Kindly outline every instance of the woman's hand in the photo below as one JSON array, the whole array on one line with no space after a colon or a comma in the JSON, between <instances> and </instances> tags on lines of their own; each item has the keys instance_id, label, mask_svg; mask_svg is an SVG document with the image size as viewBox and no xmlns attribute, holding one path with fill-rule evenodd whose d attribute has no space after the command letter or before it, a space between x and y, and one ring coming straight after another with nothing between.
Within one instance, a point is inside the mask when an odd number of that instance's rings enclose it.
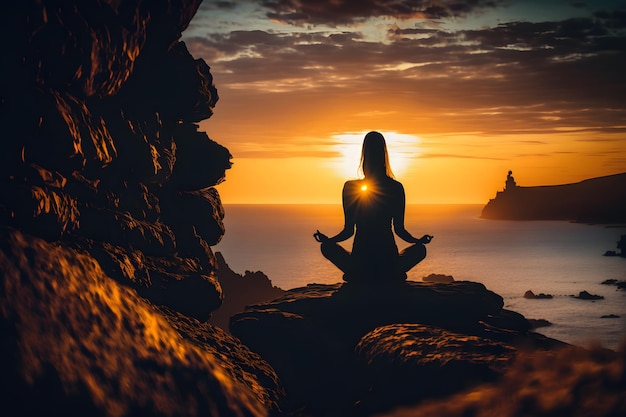
<instances>
[{"instance_id":1,"label":"woman's hand","mask_svg":"<svg viewBox=\"0 0 626 417\"><path fill-rule=\"evenodd\" d=\"M427 234L423 236L418 240L418 241L423 244L429 244L433 237L432 235L427 235Z\"/></svg>"},{"instance_id":2,"label":"woman's hand","mask_svg":"<svg viewBox=\"0 0 626 417\"><path fill-rule=\"evenodd\" d=\"M318 230L313 235L316 241L322 243L328 240L329 238Z\"/></svg>"}]
</instances>

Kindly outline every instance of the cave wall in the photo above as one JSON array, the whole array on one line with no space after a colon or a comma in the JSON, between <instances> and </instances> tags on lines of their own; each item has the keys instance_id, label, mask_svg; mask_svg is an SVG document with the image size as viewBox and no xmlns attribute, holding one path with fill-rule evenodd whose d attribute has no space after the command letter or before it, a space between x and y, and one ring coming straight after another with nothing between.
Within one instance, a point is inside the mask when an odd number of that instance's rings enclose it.
<instances>
[{"instance_id":1,"label":"cave wall","mask_svg":"<svg viewBox=\"0 0 626 417\"><path fill-rule=\"evenodd\" d=\"M201 59L193 58L180 38L202 0L160 0L148 1L100 0L4 2L0 7L0 40L3 53L0 87L0 127L3 137L0 158L0 226L18 230L78 252L90 254L110 277L131 288L147 299L204 321L220 305L222 296L215 274L215 258L210 246L218 243L224 233L222 204L215 186L224 180L226 170L231 166L229 151L198 129L198 122L210 117L219 98L208 65Z\"/></svg>"}]
</instances>

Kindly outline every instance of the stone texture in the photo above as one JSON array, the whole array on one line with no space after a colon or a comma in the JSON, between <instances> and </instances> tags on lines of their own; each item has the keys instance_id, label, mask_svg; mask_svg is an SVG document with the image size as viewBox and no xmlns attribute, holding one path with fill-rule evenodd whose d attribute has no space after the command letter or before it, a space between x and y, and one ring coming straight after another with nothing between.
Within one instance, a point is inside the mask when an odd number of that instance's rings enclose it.
<instances>
[{"instance_id":1,"label":"stone texture","mask_svg":"<svg viewBox=\"0 0 626 417\"><path fill-rule=\"evenodd\" d=\"M218 99L209 66L202 60L193 58L179 38L197 10L201 0L109 1L92 0L59 2L50 0L38 2L3 2L0 6L0 45L3 50L3 77L0 81L0 123L5 139L0 157L0 223L79 251L91 254L116 281L139 291L142 296L205 321L220 304L222 293L215 275L215 258L210 246L218 243L224 233L222 203L214 186L222 182L231 163L229 151L198 130L196 123L211 116Z\"/></svg>"},{"instance_id":2,"label":"stone texture","mask_svg":"<svg viewBox=\"0 0 626 417\"><path fill-rule=\"evenodd\" d=\"M275 373L265 361L219 329L164 307L157 309L129 289L108 278L93 258L14 230L2 228L0 243L0 404L4 416L55 415L77 416L82 415L116 416L131 415L156 416L264 416L277 411L283 394Z\"/></svg>"},{"instance_id":3,"label":"stone texture","mask_svg":"<svg viewBox=\"0 0 626 417\"><path fill-rule=\"evenodd\" d=\"M493 340L493 346L500 344L512 347L501 347L504 353L516 346L553 347L560 343L528 331L531 326L523 316L503 309L503 299L479 283L460 281L445 284L408 281L397 285L315 284L287 291L284 296L269 302L249 306L245 311L232 317L230 331L268 361L276 371L285 387L291 408L303 407L313 415L346 415L357 412L366 413L393 406L398 397L391 397L388 403L368 403L376 373L375 367L369 366L355 350L365 335L382 326L417 324L429 327L433 333L441 332L439 338L440 348L453 353L463 337L470 350L479 351L478 340ZM422 355L420 348L410 355ZM434 384L446 385L443 381L430 381ZM443 365L428 365L440 369ZM460 385L449 384L456 389Z\"/></svg>"},{"instance_id":4,"label":"stone texture","mask_svg":"<svg viewBox=\"0 0 626 417\"><path fill-rule=\"evenodd\" d=\"M536 351L519 353L502 378L496 382L476 386L455 395L423 402L410 407L398 407L392 411L377 414L381 417L453 417L464 416L487 417L496 416L503 417L526 416L554 417L558 416L579 417L614 417L626 415L626 345L617 352L594 346L587 349L568 347L550 351Z\"/></svg>"},{"instance_id":5,"label":"stone texture","mask_svg":"<svg viewBox=\"0 0 626 417\"><path fill-rule=\"evenodd\" d=\"M404 404L414 404L425 398L435 397L454 392L480 383L491 382L503 374L517 351L509 345L486 338L447 331L440 328L418 324L394 324L377 328L364 336L356 346L356 351L360 359L368 365L369 386L368 395L361 401L360 408L369 410L383 410Z\"/></svg>"}]
</instances>

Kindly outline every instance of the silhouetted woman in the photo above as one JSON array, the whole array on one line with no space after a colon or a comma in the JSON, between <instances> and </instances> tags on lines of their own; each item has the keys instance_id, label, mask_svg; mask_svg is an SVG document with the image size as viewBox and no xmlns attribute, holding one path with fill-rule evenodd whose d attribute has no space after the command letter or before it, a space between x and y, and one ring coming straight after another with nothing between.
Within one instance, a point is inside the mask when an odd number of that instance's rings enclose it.
<instances>
[{"instance_id":1,"label":"silhouetted woman","mask_svg":"<svg viewBox=\"0 0 626 417\"><path fill-rule=\"evenodd\" d=\"M405 211L405 193L402 184L393 178L384 137L378 132L369 132L364 139L361 157L361 169L365 178L358 180L353 180L345 182L342 194L344 217L344 227L336 236L329 237L317 231L314 236L321 245L322 254L344 273L344 280L350 282L367 282L402 281L406 279L406 272L426 257L426 249L424 245L430 242L433 236L425 235L418 240L405 229L404 221ZM399 253L393 235L393 231L403 240L413 244ZM337 243L350 238L357 229L351 254Z\"/></svg>"}]
</instances>

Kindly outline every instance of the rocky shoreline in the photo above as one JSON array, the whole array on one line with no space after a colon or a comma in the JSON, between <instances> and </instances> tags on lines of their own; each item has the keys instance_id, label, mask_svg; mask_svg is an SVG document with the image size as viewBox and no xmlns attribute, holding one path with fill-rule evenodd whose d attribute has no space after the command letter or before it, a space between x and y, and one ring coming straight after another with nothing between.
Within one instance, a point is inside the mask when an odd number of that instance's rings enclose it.
<instances>
[{"instance_id":1,"label":"rocky shoreline","mask_svg":"<svg viewBox=\"0 0 626 417\"><path fill-rule=\"evenodd\" d=\"M158 0L147 2L82 0L62 2L3 2L0 9L4 77L0 89L0 121L6 138L0 158L0 408L3 416L208 416L238 417L414 415L524 415L613 416L626 414L626 350L581 349L535 334L525 317L503 308L502 298L480 284L436 276L440 282L408 282L393 286L313 285L284 292L274 287L262 272L235 273L212 248L224 234L224 211L217 188L230 164L230 152L198 129L197 122L210 117L218 98L208 64L191 56L179 38L200 5L200 0Z\"/></svg>"}]
</instances>

